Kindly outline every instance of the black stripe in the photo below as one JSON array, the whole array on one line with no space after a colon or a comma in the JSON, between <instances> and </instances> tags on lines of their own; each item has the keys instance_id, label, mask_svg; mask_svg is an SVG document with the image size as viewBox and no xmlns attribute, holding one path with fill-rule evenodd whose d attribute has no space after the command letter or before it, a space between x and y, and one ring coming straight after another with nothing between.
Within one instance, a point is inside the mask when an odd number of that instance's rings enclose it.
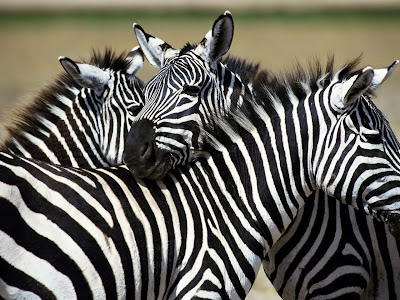
<instances>
[{"instance_id":1,"label":"black stripe","mask_svg":"<svg viewBox=\"0 0 400 300\"><path fill-rule=\"evenodd\" d=\"M0 257L0 278L5 281L9 285L18 288L22 290L29 291L37 295L42 299L50 299L48 300L56 299L55 295L40 282L31 277L19 270L15 268L7 262Z\"/></svg>"}]
</instances>

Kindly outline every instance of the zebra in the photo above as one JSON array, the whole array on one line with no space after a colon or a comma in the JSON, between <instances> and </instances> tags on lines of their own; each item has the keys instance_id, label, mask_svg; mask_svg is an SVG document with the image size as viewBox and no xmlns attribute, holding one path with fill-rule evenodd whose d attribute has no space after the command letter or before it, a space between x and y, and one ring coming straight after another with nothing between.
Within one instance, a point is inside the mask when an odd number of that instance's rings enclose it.
<instances>
[{"instance_id":1,"label":"zebra","mask_svg":"<svg viewBox=\"0 0 400 300\"><path fill-rule=\"evenodd\" d=\"M135 116L143 106L142 93L144 82L135 76L138 71L143 65L144 57L139 47L135 47L127 55L123 53L118 56L108 47L103 51L93 50L89 63L77 63L69 58L61 56L59 60L66 73L59 75L52 84L41 90L28 105L19 110L13 123L5 127L9 135L0 147L0 151L7 152L22 156L62 165L83 168L96 168L121 164L125 137Z\"/></svg>"},{"instance_id":2,"label":"zebra","mask_svg":"<svg viewBox=\"0 0 400 300\"><path fill-rule=\"evenodd\" d=\"M244 298L251 286L261 264L264 251L261 237L251 224L239 222L237 214L245 205L236 194L231 195L224 190L213 193L216 178L223 178L216 165L209 161L197 162L192 166L173 171L162 181L135 180L125 167L93 170L80 170L65 168L14 156L10 154L0 154L0 213L2 213L0 227L0 265L0 295L5 298L15 295L28 297L57 298L123 298ZM238 207L227 214L227 209Z\"/></svg>"},{"instance_id":3,"label":"zebra","mask_svg":"<svg viewBox=\"0 0 400 300\"><path fill-rule=\"evenodd\" d=\"M149 62L161 70L146 86L144 92L146 105L133 124L125 145L124 162L136 177L160 178L177 167L188 164L209 152L224 180L217 183L240 195L249 211L248 218L266 225L263 232L266 253L273 246L296 215L298 210L309 197L317 202L329 195L345 203L356 206L360 211L342 206L334 212L339 218L348 209L352 224L364 218L363 211L387 223L392 233L398 238L397 221L398 143L386 119L369 98L370 94L388 77L397 65L397 61L387 68L379 69L365 68L356 72L357 60L345 66L337 73L333 74L333 61L328 62L325 73L320 64L309 72L299 66L293 74L280 77L258 71L257 67L243 68L243 61L238 60L224 64L218 61L228 51L233 35L232 16L227 12L216 20L212 29L197 46L188 44L181 50L176 50L162 40L148 34L138 24L133 25L139 43ZM361 294L366 288L371 298L379 291L383 295L400 295L394 283L399 280L398 264L387 267L389 261L398 262L398 244L381 223L367 219L366 223L376 228L359 228L360 232L379 232L384 235L358 237L344 230L346 247L344 251L329 254L335 263L335 257L354 257L356 262L347 260L342 264L343 268L333 268L334 274L329 278L317 274L311 279L327 288L323 293L350 295ZM366 241L370 245L377 241L392 247L393 256L381 257L365 247ZM266 272L281 272L282 258L270 255L264 263ZM377 265L368 266L368 259L379 259L389 284L381 284L385 279L372 277ZM247 71L248 83L242 74L233 74L228 65ZM353 275L357 283L347 281L343 273ZM274 253L288 253L280 244ZM312 215L319 218L326 213L315 210ZM366 154L371 164L362 165ZM301 287L295 285L296 298ZM293 115L284 115L289 109L293 110ZM294 234L301 231L293 224ZM283 284L293 285L288 278ZM315 236L306 236L312 242ZM302 161L303 156L310 161ZM288 247L296 247L288 242ZM332 288L342 289L332 292ZM277 266L274 271L272 262Z\"/></svg>"},{"instance_id":4,"label":"zebra","mask_svg":"<svg viewBox=\"0 0 400 300\"><path fill-rule=\"evenodd\" d=\"M35 212L40 214L53 221L49 223L55 222L54 213L48 212L47 209L41 210L42 207L57 206L55 203L61 199L65 202L57 208L65 214L56 218L56 224L62 224L61 229L69 228L74 226L84 235L84 228L75 225L73 218L65 218L65 215L72 216L74 213L81 216L84 211L88 216L93 218L95 225L99 225L98 216L92 212L87 213L87 207L91 205L93 200L90 196L93 192L94 185L92 179L81 175L78 179L85 178L82 180L76 180L76 173L61 167L49 166L44 163L31 161L9 155L3 154L7 159L5 163L3 159L2 170L4 176L1 181L2 185L0 189L2 193L1 197L3 201L2 207L2 211L6 216L12 209L16 213L9 219L11 215L2 219L8 222L7 227L0 226L2 233L0 244L8 246L12 241L14 243L12 249L5 247L1 247L3 260L1 262L3 273L0 275L1 281L0 295L5 298L11 298L16 296L32 298L36 294L43 298L50 298L54 297L61 298L74 298L74 291L69 290L65 287L71 287L70 281L82 289L76 291L76 294L81 297L89 297L100 298L108 294L111 285L111 295L113 295L113 284L108 284L108 289L104 289L101 281L96 295L93 286L90 286L90 291L85 290L90 283L91 277L85 278L86 273L82 271L83 274L74 274L68 278L60 272L54 276L60 281L56 284L47 278L40 278L40 272L35 268L36 264L41 264L46 270L52 274L57 273L48 266L43 266L49 263L59 266L64 260L53 258L60 256L65 259L65 255L61 245L60 249L53 250L58 247L52 247L48 252L50 257L43 261L43 255L40 251L44 245L40 242L42 234L50 239L45 245L50 245L54 243L58 245L63 244L64 239L69 242L63 229L56 231L54 235L54 228L50 226L46 233L41 232L39 235L31 235L35 231L40 232L43 228L39 225L35 223L35 217L31 218L25 214L22 218L18 216L18 212L23 213L22 211L28 206L34 207ZM120 198L110 197L110 193L105 191L101 186L106 186L103 180L96 188L96 200L100 202L101 200L107 202L118 202ZM25 266L20 274L18 267L21 268L21 264L14 262L20 258L21 252L23 252L32 259L32 265ZM19 245L18 246L11 240L15 239L24 245L24 236L26 228L29 228L31 241L29 242L34 249L27 247L27 249ZM130 295L133 290L131 286L127 285L121 289L117 289L118 297L126 294ZM19 184L13 187L15 191L21 189L21 192L16 192L17 196L14 194L6 194L10 187L10 182L19 182L22 181L22 189ZM26 147L25 151L18 154L23 154L29 158L34 158L38 159L38 156L35 152L31 153L27 152L33 147ZM136 194L125 190L124 192L128 194L125 198L139 199L139 201L145 202L147 198L134 196ZM118 186L120 185L120 181L124 182L126 176L116 176ZM117 275L113 273L108 275L103 274L105 282L110 278ZM124 267L133 263L121 258ZM82 284L76 284L82 277L89 282ZM52 144L53 148L48 147L52 152L57 152L57 145ZM125 185L128 186L133 178L130 178L130 173L128 173L129 180L125 180ZM12 233L9 237L5 232L11 228L19 232L11 231ZM74 261L80 254L69 253ZM183 297L187 297L192 291L190 290L183 293ZM67 199L76 206L73 208L64 200ZM20 223L24 223L24 221L29 224L21 229ZM18 256L10 262L6 258L14 257L15 253ZM85 255L90 256L93 252L85 250ZM17 286L8 285L5 281L11 281ZM58 243L55 237L59 235L62 242ZM82 186L82 181L93 183L91 184ZM32 144L36 145L39 141L31 139ZM48 129L55 131L59 129L54 126ZM10 202L16 206L10 210ZM74 187L78 193L73 192L70 187ZM96 74L96 70L92 69L91 74ZM64 133L64 138L67 139L68 133ZM119 174L125 172L123 170L118 170ZM50 180L53 184L46 186ZM111 283L117 282L117 280L110 280ZM91 152L90 148L84 151ZM174 285L183 285L178 282ZM24 286L23 290L15 286L19 287ZM43 97L41 98L49 99L51 97ZM36 257L35 250L39 252ZM21 171L26 176L21 176ZM123 112L129 112L126 108ZM13 163L9 163L9 157ZM60 163L56 159L54 163ZM59 190L62 190L61 198ZM161 193L157 189L155 193ZM159 213L157 214L163 217L165 216ZM143 278L147 278L146 274L144 274ZM76 209L83 206L83 209ZM44 167L42 166L47 166L47 171ZM53 197L57 201L52 201ZM34 241L39 241L36 245ZM11 254L6 252L11 250ZM47 289L46 285L51 285ZM153 295L149 291L148 295ZM135 189L141 191L138 187ZM126 280L130 279L128 275ZM137 93L141 94L138 89ZM48 135L52 135L51 131ZM75 246L75 249L80 248ZM92 259L95 259L92 254ZM51 155L48 159L50 161ZM95 252L96 256L99 254ZM85 68L91 68L90 66ZM82 170L80 172L86 172ZM21 232L21 235L17 234ZM84 249L83 245L81 248ZM26 272L23 276L24 271ZM148 297L154 298L153 296ZM14 171L16 169L19 171Z\"/></svg>"}]
</instances>

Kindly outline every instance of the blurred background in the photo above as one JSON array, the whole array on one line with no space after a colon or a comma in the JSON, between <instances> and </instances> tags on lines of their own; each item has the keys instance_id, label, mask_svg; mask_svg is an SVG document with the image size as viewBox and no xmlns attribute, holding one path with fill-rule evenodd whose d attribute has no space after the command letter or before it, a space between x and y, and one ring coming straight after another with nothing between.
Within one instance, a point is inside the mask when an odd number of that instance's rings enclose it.
<instances>
[{"instance_id":1,"label":"blurred background","mask_svg":"<svg viewBox=\"0 0 400 300\"><path fill-rule=\"evenodd\" d=\"M230 10L233 15L235 26L234 40L229 54L260 63L262 67L278 72L288 69L298 61L307 64L310 59L319 58L324 61L330 54L335 56L337 69L349 60L363 54L361 67L369 65L376 67L387 66L400 57L400 0L301 0L202 0L194 4L188 0L116 0L112 1L96 0L1 0L0 7L0 124L7 122L12 116L13 109L30 101L33 95L63 70L57 59L61 55L77 60L88 59L92 48L101 49L110 45L117 52L128 51L137 44L132 28L134 22L138 23L149 33L162 39L178 49L188 41L194 43L200 41L218 16L226 10ZM381 87L374 101L388 118L396 134L400 138L400 67ZM261 271L248 299L279 299ZM146 62L138 76L146 82L158 71ZM4 130L0 126L0 139Z\"/></svg>"}]
</instances>

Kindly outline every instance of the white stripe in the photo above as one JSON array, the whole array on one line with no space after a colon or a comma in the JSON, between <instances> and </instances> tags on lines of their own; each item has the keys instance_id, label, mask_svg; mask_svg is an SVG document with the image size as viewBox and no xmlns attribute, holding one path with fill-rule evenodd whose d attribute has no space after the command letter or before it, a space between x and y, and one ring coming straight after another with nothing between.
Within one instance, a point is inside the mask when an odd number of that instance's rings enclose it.
<instances>
[{"instance_id":1,"label":"white stripe","mask_svg":"<svg viewBox=\"0 0 400 300\"><path fill-rule=\"evenodd\" d=\"M54 152L49 149L42 139L40 139L30 134L31 133L24 132L24 136L34 145L38 147L46 156L50 161L51 162L55 164L60 164L60 163L58 159L55 155Z\"/></svg>"},{"instance_id":2,"label":"white stripe","mask_svg":"<svg viewBox=\"0 0 400 300\"><path fill-rule=\"evenodd\" d=\"M329 232L329 235L334 237L330 243L328 248L324 254L320 259L319 263L314 266L307 274L304 279L303 284L304 289L309 291L307 293L311 294L313 290L321 287L321 285L317 284L312 285L310 284L319 272L324 268L326 264L330 259L338 250L341 239L343 234L342 231L341 214L339 213L340 209L340 203L336 200L336 214L331 216L327 215L323 220L320 231L317 237L314 236L313 239L315 239L314 246L310 250L305 256L299 265L299 269L303 269L307 264L313 257L315 251L318 251L319 247L328 231L327 230L328 223L330 218L335 218L334 222L336 225L335 232ZM349 272L349 266L346 266L335 269L335 272L334 272L322 281L325 285L322 286L327 286L337 277L343 274L341 271L337 271L343 268L343 272L346 273L345 271ZM329 212L329 207L327 201L332 201L332 199L325 198L325 203L323 203L325 212ZM367 275L365 269L361 268L365 275ZM299 295L299 300L304 296ZM359 270L360 268L356 267L355 269Z\"/></svg>"},{"instance_id":3,"label":"white stripe","mask_svg":"<svg viewBox=\"0 0 400 300\"><path fill-rule=\"evenodd\" d=\"M181 149L185 149L186 147L187 146L183 144L174 139L168 137L162 136L157 136L155 140L159 149L163 149L167 151L178 152L179 154L179 151L176 151L175 146L176 148ZM171 150L171 146L175 147L173 148Z\"/></svg>"},{"instance_id":4,"label":"white stripe","mask_svg":"<svg viewBox=\"0 0 400 300\"><path fill-rule=\"evenodd\" d=\"M314 158L309 159L313 159L312 166L314 167L313 174L317 173L319 167L319 163L321 156L325 154L323 147L322 147L324 143L327 132L327 127L326 122L318 122L319 128L316 128L317 132L312 132L313 136L318 134L318 145L313 145L316 149ZM314 103L315 112L316 110L317 116L313 116L318 120L324 120L325 118L323 111L326 111L325 107L321 108L319 98L321 97L320 93L323 93L323 97L325 100L329 93L329 88L324 91L318 90L314 96L314 101L310 105L311 107ZM313 153L309 151L310 155ZM311 117L314 114L310 114ZM309 102L313 100L311 99Z\"/></svg>"},{"instance_id":5,"label":"white stripe","mask_svg":"<svg viewBox=\"0 0 400 300\"><path fill-rule=\"evenodd\" d=\"M203 168L200 167L203 177L206 181L207 185L207 190L212 194L212 198L208 199L204 192L204 187L199 182L192 168L190 170L190 174L203 198L207 200L205 203L216 227L208 220L208 226L215 235L225 247L225 250L230 258L230 260L235 267L236 274L244 287L250 289L251 286L250 281L246 276L237 261L236 256L231 250L229 244L224 237L219 225L221 222L225 223L229 230L238 247L242 252L250 265L253 266L253 270L257 271L261 264L260 258L251 251L243 240L239 235L233 224L231 223L237 220L231 220L225 211L224 206L219 200L208 178L204 172ZM263 246L263 239L257 231L251 226L243 215L241 210L236 206L235 201L229 202L232 207L245 230L251 233L254 238ZM220 212L223 217L223 220L217 218L211 205L210 202L214 202L218 207ZM215 178L219 176L214 173ZM217 181L218 184L223 183ZM228 195L226 192L224 195ZM249 283L250 285L246 287Z\"/></svg>"},{"instance_id":6,"label":"white stripe","mask_svg":"<svg viewBox=\"0 0 400 300\"><path fill-rule=\"evenodd\" d=\"M300 122L299 118L304 118L304 115L298 116L298 110L299 100L295 94L291 91L287 93L290 99L294 106L292 113L292 116L294 125L295 135L298 153L299 164L300 170L296 171L300 176L303 189L306 195L310 195L312 192L306 183L305 177L309 175L308 170L304 170L303 153L303 147L302 138L303 140L301 129ZM305 118L310 118L310 115L306 115ZM308 153L308 157L312 154ZM306 142L310 143L309 141ZM308 95L306 98L307 99Z\"/></svg>"},{"instance_id":7,"label":"white stripe","mask_svg":"<svg viewBox=\"0 0 400 300\"><path fill-rule=\"evenodd\" d=\"M305 243L309 240L310 236L311 236L312 226L308 226L304 233L303 237L301 239L284 258L280 259L275 257L275 254L279 254L280 249L286 245L289 241L292 236L296 236L297 231L293 229L298 227L303 217L304 209L304 205L300 210L293 222L296 222L292 226L290 231L286 231L284 235L276 242L268 253L268 256L270 256L269 262L266 260L264 261L264 268L269 275L274 271L278 274L284 274L292 262L293 256L297 254L303 247ZM318 199L321 192L322 191L318 190L314 194L314 199L309 199L306 201L314 201L314 205L313 212L309 221L309 224L314 224L319 203ZM278 290L282 288L286 283L283 276L276 276L273 282L274 287ZM293 274L292 278L296 278L297 274ZM298 273L297 269L294 273Z\"/></svg>"},{"instance_id":8,"label":"white stripe","mask_svg":"<svg viewBox=\"0 0 400 300\"><path fill-rule=\"evenodd\" d=\"M332 158L328 155L333 153L333 149L337 146L337 142L331 142L329 146L327 142L325 149L325 154L322 159L320 164L318 174L317 172L318 179L322 179L321 186L326 185L326 191L329 195L333 196L336 188L339 182L344 178L346 179L343 185L341 193L343 200L345 195L349 188L349 183L352 181L353 177L347 174L354 174L355 168L352 173L351 171L346 169L349 163L354 167L358 156L354 156L357 150L357 147L352 147L349 151L345 152L344 151L348 145L355 143L354 139L358 137L350 135L346 141L343 140L339 142L341 147L335 152L339 153ZM325 178L320 178L324 170L327 170ZM339 164L339 169L335 175L335 169ZM340 130L339 126L335 128L335 131ZM347 154L344 157L340 154L345 153ZM333 135L338 137L338 132ZM341 137L344 137L344 133L341 133ZM333 179L335 180L331 183L329 183ZM341 199L337 199L340 201Z\"/></svg>"},{"instance_id":9,"label":"white stripe","mask_svg":"<svg viewBox=\"0 0 400 300\"><path fill-rule=\"evenodd\" d=\"M85 128L89 128L95 141L90 140L90 135L83 133L84 136L88 144L91 145L95 144L100 145L101 143L101 138L104 137L103 126L100 125L98 118L101 113L97 103L90 97L90 93L86 97L86 89L82 89L82 96L85 102L90 102L94 105L95 111L93 111L93 108L89 110L87 109L83 109L77 101L77 108L82 116L84 120L76 116L75 110L70 110L74 120L81 129ZM84 156L86 161L94 168L94 164L88 156L85 150L77 138L75 134L72 134L72 130L69 121L67 125L75 144L76 143L79 149L84 152ZM101 155L95 151L93 146L92 148L92 152L95 156L98 162L99 162L104 166L108 166L108 163L104 161ZM81 124L83 120L86 124ZM85 113L89 113L90 117ZM105 98L104 102L107 100Z\"/></svg>"},{"instance_id":10,"label":"white stripe","mask_svg":"<svg viewBox=\"0 0 400 300\"><path fill-rule=\"evenodd\" d=\"M194 261L191 262L192 267L190 272L185 273L183 277L179 281L174 291L176 296L191 283L200 271L202 267L204 262L204 258L209 247L208 244L208 233L204 213L193 189L189 183L188 180L184 174L182 174L184 182L190 193L190 198L195 202L196 208L200 218L200 223L196 221L196 228L194 224L192 217L192 209L188 207L186 215L187 221L187 233L188 241L186 244L186 251L182 260L181 265L184 266L188 265L189 260L193 260L193 256L192 252L194 247L198 248L199 246L201 248L196 250L198 250L197 256ZM199 234L194 234L194 231L199 232L201 230L202 239L201 245L195 244L194 237ZM184 296L190 299L193 297L190 292ZM185 195L182 195L181 199L186 199ZM191 292L195 291L197 289L191 289ZM186 213L186 206L185 211Z\"/></svg>"},{"instance_id":11,"label":"white stripe","mask_svg":"<svg viewBox=\"0 0 400 300\"><path fill-rule=\"evenodd\" d=\"M68 119L64 120L66 126L67 126L69 134L69 139L70 137L73 141L73 142L80 151L80 154L82 154L85 160L89 165L92 169L96 166L95 165L88 154L86 150L80 141L78 137L76 132L73 129ZM81 121L76 115L74 111L72 109L71 113L79 128L80 128L82 129L86 127L82 125ZM95 150L93 146L91 150L94 155L95 155L98 160L98 161L102 162L104 166L105 166L101 158ZM89 139L88 135L83 132L79 132L80 135L86 137L86 139L89 144L89 145L93 145L92 141L90 140ZM74 167L80 167L74 158L74 161L76 165L71 165ZM70 158L72 154L69 149L67 152ZM60 135L60 139L64 140ZM58 133L59 135L59 133L58 129L56 133Z\"/></svg>"},{"instance_id":12,"label":"white stripe","mask_svg":"<svg viewBox=\"0 0 400 300\"><path fill-rule=\"evenodd\" d=\"M12 138L12 140L16 147L22 154L23 156L28 158L32 158L31 154L18 142L19 141L14 138Z\"/></svg>"},{"instance_id":13,"label":"white stripe","mask_svg":"<svg viewBox=\"0 0 400 300\"><path fill-rule=\"evenodd\" d=\"M279 177L279 181L283 190L286 198L282 200L277 198L276 197L275 202L278 206L279 210L283 213L285 210L282 205L282 201L286 201L290 208L294 216L296 215L298 210L296 207L297 206L301 207L304 203L298 200L298 204L294 205L289 196L288 190L286 185L284 179L287 175L284 176L281 166L280 161L280 154L277 148L276 138L275 133L270 117L261 106L255 106L254 108L258 116L263 120L269 134L271 142L270 146L272 147L276 163L276 167L278 171ZM272 175L269 171L269 174L266 173L266 175L268 186L273 195L277 192L274 181L272 179ZM270 168L266 154L263 150L263 161L265 160L266 163L268 163L268 169ZM285 227L288 224L284 223ZM283 221L285 222L285 217Z\"/></svg>"},{"instance_id":14,"label":"white stripe","mask_svg":"<svg viewBox=\"0 0 400 300\"><path fill-rule=\"evenodd\" d=\"M178 193L178 198L182 200L181 203L184 210L184 214L186 218L186 228L187 232L185 237L179 236L179 243L176 243L176 250L179 254L181 247L182 243L185 243L185 248L186 250L183 257L181 265L186 266L192 254L192 250L195 246L195 240L194 242L195 235L195 231L199 229L196 225L195 229L194 221L192 215L192 211L187 202L186 197L182 188L181 182L177 180L177 178L171 174L169 174L174 183L174 185ZM191 279L188 280L185 273L185 276L179 280L174 290L170 295L177 295L189 284ZM191 190L191 198L195 200L194 195ZM176 272L175 276L179 274L179 272ZM174 220L179 220L178 218ZM193 268L190 269L193 270Z\"/></svg>"}]
</instances>

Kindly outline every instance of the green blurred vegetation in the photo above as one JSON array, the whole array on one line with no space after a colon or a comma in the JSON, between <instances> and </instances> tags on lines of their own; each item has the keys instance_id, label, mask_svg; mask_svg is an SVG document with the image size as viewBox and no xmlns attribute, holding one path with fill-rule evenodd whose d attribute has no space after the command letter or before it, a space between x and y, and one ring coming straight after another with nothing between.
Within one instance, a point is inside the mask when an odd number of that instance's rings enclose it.
<instances>
[{"instance_id":1,"label":"green blurred vegetation","mask_svg":"<svg viewBox=\"0 0 400 300\"><path fill-rule=\"evenodd\" d=\"M3 30L11 27L30 26L39 26L56 24L59 25L78 25L95 26L99 24L106 25L114 25L118 26L123 23L129 22L134 19L137 23L145 20L154 24L170 22L178 23L195 22L204 22L209 23L212 16L222 13L223 12L214 10L210 11L201 10L195 11L187 10L172 11L128 10L121 11L115 10L109 11L24 11L20 12L14 11L0 11L0 25ZM332 10L304 12L296 11L231 11L234 15L236 21L252 23L266 22L277 23L302 23L319 24L336 22L357 23L400 23L400 9L381 10Z\"/></svg>"}]
</instances>

